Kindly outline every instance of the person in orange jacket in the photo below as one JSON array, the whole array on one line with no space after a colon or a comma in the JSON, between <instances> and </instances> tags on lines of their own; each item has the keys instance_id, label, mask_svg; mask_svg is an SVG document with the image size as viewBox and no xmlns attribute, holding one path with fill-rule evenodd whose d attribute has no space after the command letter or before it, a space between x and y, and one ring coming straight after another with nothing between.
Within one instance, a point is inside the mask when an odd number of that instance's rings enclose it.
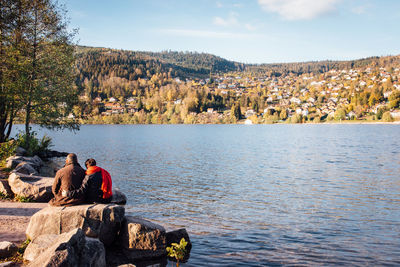
<instances>
[{"instance_id":1,"label":"person in orange jacket","mask_svg":"<svg viewBox=\"0 0 400 267\"><path fill-rule=\"evenodd\" d=\"M64 195L70 198L84 198L86 203L110 203L112 196L112 182L110 174L105 170L97 166L95 160L91 158L91 159L86 160L85 164L87 168L85 177L80 188L75 190L69 191L63 191L63 195Z\"/></svg>"}]
</instances>

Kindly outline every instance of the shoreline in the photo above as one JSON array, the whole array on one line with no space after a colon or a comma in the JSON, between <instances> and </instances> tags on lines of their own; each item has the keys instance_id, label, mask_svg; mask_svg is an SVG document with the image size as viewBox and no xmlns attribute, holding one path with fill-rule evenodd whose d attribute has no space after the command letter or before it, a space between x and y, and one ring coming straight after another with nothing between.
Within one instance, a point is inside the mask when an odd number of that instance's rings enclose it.
<instances>
[{"instance_id":1,"label":"shoreline","mask_svg":"<svg viewBox=\"0 0 400 267\"><path fill-rule=\"evenodd\" d=\"M258 123L248 124L251 125L359 125L363 124L374 125L400 125L400 120L398 121L389 122L373 121L355 121L333 122L322 122L314 123L316 122L294 123L282 122L270 123L262 123L256 124ZM237 123L202 123L186 124L182 123L176 124L171 124L167 123L163 124L128 124L124 123L112 124L105 124L107 123L101 124L84 123L80 124L80 126L87 125L100 125L104 126L109 125L142 125L140 126L147 125L175 125L173 126L180 125L245 125L244 120ZM24 125L22 124L12 124L15 125ZM31 125L35 125L39 126L41 125L33 124Z\"/></svg>"}]
</instances>

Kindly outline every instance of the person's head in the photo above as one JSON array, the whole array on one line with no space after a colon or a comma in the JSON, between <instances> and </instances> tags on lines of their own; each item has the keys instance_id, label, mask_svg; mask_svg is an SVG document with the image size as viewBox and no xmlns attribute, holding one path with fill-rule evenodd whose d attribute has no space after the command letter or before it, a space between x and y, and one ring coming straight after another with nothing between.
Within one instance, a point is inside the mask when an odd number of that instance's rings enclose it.
<instances>
[{"instance_id":1,"label":"person's head","mask_svg":"<svg viewBox=\"0 0 400 267\"><path fill-rule=\"evenodd\" d=\"M76 154L72 153L71 153L67 155L66 159L65 163L66 161L66 164L74 164L78 163L77 156Z\"/></svg>"},{"instance_id":2,"label":"person's head","mask_svg":"<svg viewBox=\"0 0 400 267\"><path fill-rule=\"evenodd\" d=\"M87 159L85 162L85 165L87 168L91 166L96 166L96 162L93 158L89 158L91 159Z\"/></svg>"}]
</instances>

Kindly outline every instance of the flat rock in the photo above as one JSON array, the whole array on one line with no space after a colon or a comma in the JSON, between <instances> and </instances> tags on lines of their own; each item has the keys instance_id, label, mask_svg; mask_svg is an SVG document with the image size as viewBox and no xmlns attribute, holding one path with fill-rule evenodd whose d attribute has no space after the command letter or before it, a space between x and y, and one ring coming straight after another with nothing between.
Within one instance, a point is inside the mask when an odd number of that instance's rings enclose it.
<instances>
[{"instance_id":1,"label":"flat rock","mask_svg":"<svg viewBox=\"0 0 400 267\"><path fill-rule=\"evenodd\" d=\"M11 188L8 183L8 180L6 179L0 179L0 193L7 197L12 198L14 197L14 193L12 192Z\"/></svg>"},{"instance_id":2,"label":"flat rock","mask_svg":"<svg viewBox=\"0 0 400 267\"><path fill-rule=\"evenodd\" d=\"M137 260L144 259L161 257L166 254L166 233L164 227L143 219L129 216L126 216L126 220L123 222L119 236L118 243L122 248L124 253L129 260Z\"/></svg>"},{"instance_id":3,"label":"flat rock","mask_svg":"<svg viewBox=\"0 0 400 267\"><path fill-rule=\"evenodd\" d=\"M54 178L49 178L38 176L31 176L18 173L13 173L8 177L8 182L12 191L16 195L21 196L39 202L48 202L53 196L51 189L53 184Z\"/></svg>"},{"instance_id":4,"label":"flat rock","mask_svg":"<svg viewBox=\"0 0 400 267\"><path fill-rule=\"evenodd\" d=\"M91 204L89 205L80 205L68 207L46 207L32 216L26 231L26 236L32 240L37 237L44 234L59 234L71 231L75 228L81 228L86 236L97 238L107 246L112 244L116 237L125 214L125 208L122 206L112 204L108 205L104 204Z\"/></svg>"},{"instance_id":5,"label":"flat rock","mask_svg":"<svg viewBox=\"0 0 400 267\"><path fill-rule=\"evenodd\" d=\"M0 242L0 259L3 259L9 257L13 255L17 252L18 248L15 244L12 243L7 241L2 241L4 242Z\"/></svg>"}]
</instances>

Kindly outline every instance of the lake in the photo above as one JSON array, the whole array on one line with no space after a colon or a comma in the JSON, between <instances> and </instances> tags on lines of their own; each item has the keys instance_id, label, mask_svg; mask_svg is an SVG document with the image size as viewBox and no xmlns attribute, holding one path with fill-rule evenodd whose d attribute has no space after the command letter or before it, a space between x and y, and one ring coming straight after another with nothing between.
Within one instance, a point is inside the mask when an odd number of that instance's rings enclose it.
<instances>
[{"instance_id":1,"label":"lake","mask_svg":"<svg viewBox=\"0 0 400 267\"><path fill-rule=\"evenodd\" d=\"M50 132L34 127L41 134L46 133L52 137L55 150L77 153L80 163L91 157L111 173L114 185L128 195L127 214L143 217L165 226L169 230L184 227L188 230L193 246L189 262L182 266L233 266L348 265L365 266L400 265L400 125L279 125L85 125L75 134L68 131Z\"/></svg>"}]
</instances>

